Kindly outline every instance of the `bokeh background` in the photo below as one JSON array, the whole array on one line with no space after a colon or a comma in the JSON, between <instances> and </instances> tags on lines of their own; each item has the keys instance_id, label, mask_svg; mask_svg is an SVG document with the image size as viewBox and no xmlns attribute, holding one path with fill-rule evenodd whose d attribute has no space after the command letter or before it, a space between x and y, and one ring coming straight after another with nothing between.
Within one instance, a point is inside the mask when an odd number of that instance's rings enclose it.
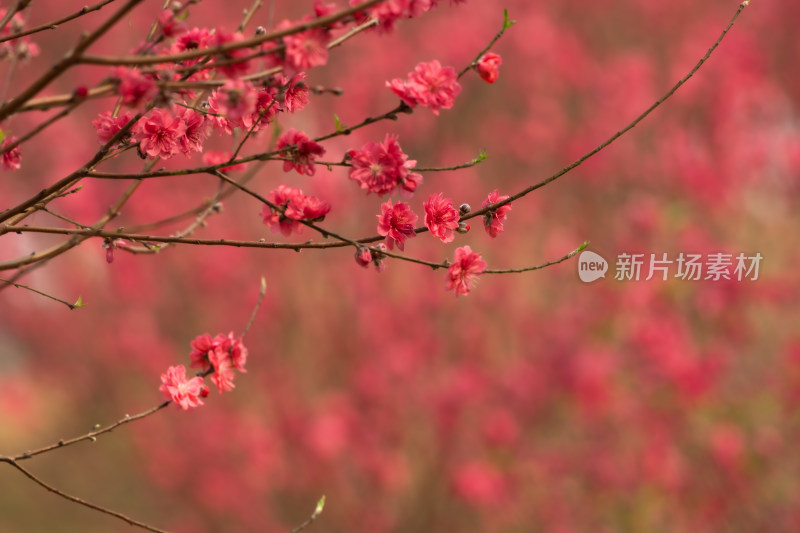
<instances>
[{"instance_id":1,"label":"bokeh background","mask_svg":"<svg viewBox=\"0 0 800 533\"><path fill-rule=\"evenodd\" d=\"M800 530L800 336L798 231L800 187L798 3L756 0L744 13L714 56L686 86L634 130L573 172L514 204L503 234L491 240L479 223L448 246L423 233L407 243L407 254L440 262L467 243L495 269L534 265L562 256L586 240L610 261L619 253L760 253L764 258L757 281L579 281L575 260L525 275L484 276L470 295L456 299L445 290L444 272L392 260L383 274L358 267L350 249L298 252L181 246L153 255L117 254L109 265L99 239L89 241L24 278L26 283L73 302L80 295L87 307L75 311L17 288L0 292L0 453L13 454L76 435L160 403L159 376L170 364L188 364L189 343L197 334L240 331L252 310L262 274L269 284L266 300L248 337L248 371L229 395L211 394L204 407L190 412L169 409L98 439L26 461L32 472L68 492L173 532L285 531L306 519L323 493L328 503L313 530L381 532L455 531L534 532L788 532ZM468 73L454 108L434 117L427 108L326 143L328 161L390 132L397 134L404 150L423 167L468 162L485 148L490 157L476 168L428 174L410 205L421 216L423 200L436 191L477 208L491 190L511 194L555 172L627 124L691 68L722 31L739 4L730 0L472 1L401 23L392 35L363 34L335 51L328 65L310 72L309 83L344 89L342 97L316 96L305 111L280 122L318 136L334 129L334 112L345 125L391 109L398 101L383 83L435 58L460 70L501 27L504 7L517 22L493 50L504 57L499 80L493 86ZM91 121L112 99L88 105L23 149L23 170L0 175L0 203L3 209L81 164L98 147ZM127 532L128 525L49 495L8 466L0 469L0 532ZM326 226L351 236L373 235L381 198L365 195L342 169L319 169L314 178L284 173L279 162L260 171L252 187L264 194L283 182L333 202ZM216 192L215 179L200 175L148 181L114 225L145 224L196 205ZM233 196L196 236L278 240L259 220L260 206L250 198ZM15 69L10 95L74 43L80 30L108 16L106 10L36 38L42 54ZM86 181L81 192L57 202L58 212L88 222L101 215L125 185ZM93 48L94 53L128 53L147 31L162 2L149 1ZM191 9L190 25L234 28L249 2L205 0ZM39 250L57 239L28 234L3 238L0 260ZM58 80L44 94L67 92L102 79L109 71L88 66ZM35 1L28 17L33 25L77 8L76 2ZM273 22L301 17L312 2L277 2ZM21 132L47 115L28 113L2 126ZM137 170L142 163L130 153L106 168ZM58 222L43 213L28 220L32 225ZM228 149L231 139L217 138L206 148ZM265 133L249 149L262 151L271 141ZM250 26L269 24L265 6Z\"/></svg>"}]
</instances>

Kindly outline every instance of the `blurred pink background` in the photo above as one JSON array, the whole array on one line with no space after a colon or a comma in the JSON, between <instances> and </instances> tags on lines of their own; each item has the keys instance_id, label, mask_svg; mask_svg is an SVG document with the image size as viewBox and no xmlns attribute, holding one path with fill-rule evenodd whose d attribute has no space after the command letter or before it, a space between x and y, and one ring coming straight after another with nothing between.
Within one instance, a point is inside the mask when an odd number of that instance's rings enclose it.
<instances>
[{"instance_id":1,"label":"blurred pink background","mask_svg":"<svg viewBox=\"0 0 800 533\"><path fill-rule=\"evenodd\" d=\"M794 447L800 435L800 325L797 234L800 191L800 78L797 74L799 3L753 1L710 61L652 116L599 155L552 184L514 203L503 233L492 240L474 219L471 231L446 246L425 233L407 242L406 254L435 261L451 258L456 247L470 245L494 268L526 267L561 257L584 241L611 262L619 253L759 253L764 257L757 281L617 281L610 275L589 285L578 280L576 260L524 275L485 275L468 297L445 292L444 272L392 260L383 274L359 268L350 249L292 251L178 246L148 257L120 253L107 265L101 239L91 240L31 274L22 282L87 307L75 311L14 287L0 292L0 454L14 454L88 431L160 403L159 376L169 365L188 364L189 342L199 334L241 331L255 302L261 275L268 280L267 298L248 337L248 371L229 395L211 394L204 407L186 413L172 408L97 439L26 461L25 467L70 493L173 532L286 531L306 519L323 493L328 502L312 531L607 532L788 532L800 530L800 458ZM620 0L548 2L474 0L401 23L392 35L362 34L332 53L329 64L309 72L309 83L344 89L343 96L317 95L303 112L282 119L281 126L320 136L334 129L334 113L347 125L390 110L398 100L383 84L434 58L461 70L501 27L504 7L517 22L492 50L503 56L499 80L491 86L469 72L454 108L435 117L427 108L328 142L325 161L396 132L404 151L422 167L462 164L487 149L488 160L459 172L427 173L410 205L422 217L422 202L437 191L477 209L492 189L510 195L560 169L623 127L687 73L718 36L736 10L737 2ZM0 175L0 208L4 209L82 164L98 147L91 121L114 100L95 101L23 148L23 170ZM0 532L121 532L130 526L50 495L6 465L0 468ZM262 195L284 183L332 201L324 226L352 237L372 236L382 200L359 189L342 168L319 168L315 177L286 174L279 163L267 166L251 184ZM112 227L150 222L191 207L216 192L215 178L199 175L147 181ZM261 223L257 201L234 195L197 237L283 241ZM111 7L34 39L43 52L15 71L10 96L74 44L80 31L107 17ZM104 212L126 184L86 180L82 191L58 202L59 212L89 222ZM148 30L161 2L146 2L92 49L92 54L128 54ZM205 0L190 9L189 25L235 28L248 2ZM4 237L0 261L38 250L60 239L28 234ZM45 90L46 96L93 84L109 74L103 67L82 67ZM28 20L35 25L80 7L78 3L35 0ZM312 2L277 2L274 22L302 17ZM17 116L2 128L24 131L47 115L36 112ZM141 161L130 153L104 167L116 171L140 169ZM268 9L263 7L249 26L267 25ZM206 148L230 149L230 139L215 138ZM253 141L251 153L268 146L267 134ZM27 221L34 226L53 222L42 213ZM319 239L308 230L297 240Z\"/></svg>"}]
</instances>

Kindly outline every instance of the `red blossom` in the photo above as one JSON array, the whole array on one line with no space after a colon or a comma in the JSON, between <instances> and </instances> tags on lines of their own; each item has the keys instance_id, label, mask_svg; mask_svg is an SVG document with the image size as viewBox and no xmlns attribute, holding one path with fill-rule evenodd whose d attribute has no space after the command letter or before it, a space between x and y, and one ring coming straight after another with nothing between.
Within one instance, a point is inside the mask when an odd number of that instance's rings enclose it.
<instances>
[{"instance_id":1,"label":"red blossom","mask_svg":"<svg viewBox=\"0 0 800 533\"><path fill-rule=\"evenodd\" d=\"M302 205L302 219L311 222L319 221L323 219L326 214L330 211L331 207L329 203L312 196L307 196L303 198Z\"/></svg>"},{"instance_id":2,"label":"red blossom","mask_svg":"<svg viewBox=\"0 0 800 533\"><path fill-rule=\"evenodd\" d=\"M166 37L174 37L185 33L187 29L184 23L175 19L175 13L171 10L168 9L163 11L159 14L158 21L159 28L161 29L162 34Z\"/></svg>"},{"instance_id":3,"label":"red blossom","mask_svg":"<svg viewBox=\"0 0 800 533\"><path fill-rule=\"evenodd\" d=\"M208 48L211 41L212 35L207 28L200 29L196 27L180 35L175 41L169 51L170 54L178 53L200 49ZM181 61L182 65L190 66L195 64L203 58L199 57Z\"/></svg>"},{"instance_id":4,"label":"red blossom","mask_svg":"<svg viewBox=\"0 0 800 533\"><path fill-rule=\"evenodd\" d=\"M366 247L359 247L356 252L355 257L356 263L363 267L367 268L372 260L372 254L370 250Z\"/></svg>"},{"instance_id":5,"label":"red blossom","mask_svg":"<svg viewBox=\"0 0 800 533\"><path fill-rule=\"evenodd\" d=\"M96 127L98 139L101 144L105 144L131 120L133 116L130 112L126 112L116 117L112 117L110 111L106 111L91 123Z\"/></svg>"},{"instance_id":6,"label":"red blossom","mask_svg":"<svg viewBox=\"0 0 800 533\"><path fill-rule=\"evenodd\" d=\"M210 363L214 366L214 371L211 375L211 380L217 387L220 394L235 389L234 381L235 375L232 363L226 351L221 347L217 347L208 353Z\"/></svg>"},{"instance_id":7,"label":"red blossom","mask_svg":"<svg viewBox=\"0 0 800 533\"><path fill-rule=\"evenodd\" d=\"M186 125L180 117L174 116L166 109L154 108L149 115L140 119L134 127L133 139L139 143L140 152L152 158L158 157L169 158L181 150L180 140L186 134Z\"/></svg>"},{"instance_id":8,"label":"red blossom","mask_svg":"<svg viewBox=\"0 0 800 533\"><path fill-rule=\"evenodd\" d=\"M423 204L425 214L424 218L426 227L430 230L431 234L438 238L445 243L452 242L456 236L454 232L459 226L459 212L454 206L451 199L445 199L442 193L438 193L430 196L428 200Z\"/></svg>"},{"instance_id":9,"label":"red blossom","mask_svg":"<svg viewBox=\"0 0 800 533\"><path fill-rule=\"evenodd\" d=\"M286 87L284 93L284 109L292 113L303 109L309 102L309 90L305 80L307 75L301 71L289 80L286 77L279 74L276 78L281 85Z\"/></svg>"},{"instance_id":10,"label":"red blossom","mask_svg":"<svg viewBox=\"0 0 800 533\"><path fill-rule=\"evenodd\" d=\"M494 83L497 79L499 75L499 68L502 64L502 58L497 54L489 52L483 55L478 62L476 66L476 69L481 78L488 83Z\"/></svg>"},{"instance_id":11,"label":"red blossom","mask_svg":"<svg viewBox=\"0 0 800 533\"><path fill-rule=\"evenodd\" d=\"M132 69L121 67L116 67L113 72L118 81L117 90L122 99L122 103L130 107L137 107L145 102L152 100L158 93L158 88L154 80L150 77L142 75L138 69Z\"/></svg>"},{"instance_id":12,"label":"red blossom","mask_svg":"<svg viewBox=\"0 0 800 533\"><path fill-rule=\"evenodd\" d=\"M304 132L290 129L279 138L276 147L277 151L290 147L286 152L286 156L292 159L284 162L283 168L286 173L294 169L299 173L311 176L315 174L314 160L314 156L320 156L325 153L325 149L319 144L310 140Z\"/></svg>"},{"instance_id":13,"label":"red blossom","mask_svg":"<svg viewBox=\"0 0 800 533\"><path fill-rule=\"evenodd\" d=\"M181 107L177 107L177 115L185 122L186 130L183 136L179 138L182 152L188 156L191 152L203 152L203 147L202 145L208 129L206 123L204 114L200 113L188 108Z\"/></svg>"},{"instance_id":14,"label":"red blossom","mask_svg":"<svg viewBox=\"0 0 800 533\"><path fill-rule=\"evenodd\" d=\"M472 251L468 245L460 248L456 249L453 263L449 266L447 276L447 289L455 292L456 297L462 294L467 295L470 291L478 275L482 274L486 268L486 263L481 259L481 255Z\"/></svg>"},{"instance_id":15,"label":"red blossom","mask_svg":"<svg viewBox=\"0 0 800 533\"><path fill-rule=\"evenodd\" d=\"M507 218L507 214L512 208L511 204L506 204L498 208L491 210L484 215L484 226L487 233L494 239L498 234L504 230L503 225ZM482 204L482 207L486 207L502 201L510 197L507 195L500 197L496 188Z\"/></svg>"},{"instance_id":16,"label":"red blossom","mask_svg":"<svg viewBox=\"0 0 800 533\"><path fill-rule=\"evenodd\" d=\"M367 15L375 18L378 22L378 31L388 33L393 31L399 19L416 17L436 6L436 0L388 0L370 8L364 13L360 13L359 18L366 18ZM350 5L353 6L363 2L363 0L350 0Z\"/></svg>"},{"instance_id":17,"label":"red blossom","mask_svg":"<svg viewBox=\"0 0 800 533\"><path fill-rule=\"evenodd\" d=\"M351 162L349 177L359 183L362 189L366 189L379 195L390 194L399 186L408 193L413 193L422 181L421 175L410 171L417 163L413 160L408 160L408 156L403 153L396 136L387 134L383 143L369 142L360 150L351 150L347 154Z\"/></svg>"},{"instance_id":18,"label":"red blossom","mask_svg":"<svg viewBox=\"0 0 800 533\"><path fill-rule=\"evenodd\" d=\"M437 59L428 63L419 63L413 72L409 73L407 81L397 78L386 82L386 86L394 92L410 107L420 105L431 108L434 114L439 115L439 109L449 109L453 106L455 99L461 91L461 87L457 80L457 73L453 67L442 67Z\"/></svg>"},{"instance_id":19,"label":"red blossom","mask_svg":"<svg viewBox=\"0 0 800 533\"><path fill-rule=\"evenodd\" d=\"M256 132L271 122L280 110L280 106L275 99L277 89L273 87L267 87L257 90L248 82L227 82L226 85L235 92L232 93L222 90L214 91L208 101L208 109L211 114L206 118L220 134L231 134L236 127L243 130ZM232 110L231 104L235 104L236 108Z\"/></svg>"},{"instance_id":20,"label":"red blossom","mask_svg":"<svg viewBox=\"0 0 800 533\"><path fill-rule=\"evenodd\" d=\"M165 373L161 375L162 384L159 388L163 393L165 399L173 401L180 409L186 410L203 405L201 397L205 388L201 377L197 376L190 379L186 379L186 368L182 365L169 367Z\"/></svg>"},{"instance_id":21,"label":"red blossom","mask_svg":"<svg viewBox=\"0 0 800 533\"><path fill-rule=\"evenodd\" d=\"M207 332L193 339L190 343L192 350L189 355L192 368L199 368L205 371L209 370L211 367L208 358L208 353L215 348L215 340Z\"/></svg>"},{"instance_id":22,"label":"red blossom","mask_svg":"<svg viewBox=\"0 0 800 533\"><path fill-rule=\"evenodd\" d=\"M239 48L241 49L226 51L215 58L214 63L232 60L239 60L238 62L224 65L220 65L216 68L230 78L236 78L245 74L250 70L250 61L240 61L250 53L246 48ZM217 28L215 32L210 35L208 46L212 48L242 41L245 39L243 34L238 32L234 33L229 33L221 29Z\"/></svg>"},{"instance_id":23,"label":"red blossom","mask_svg":"<svg viewBox=\"0 0 800 533\"><path fill-rule=\"evenodd\" d=\"M379 244L371 249L364 246L359 247L356 252L355 257L356 263L365 268L371 263L375 266L377 272L380 273L384 271L386 267L384 260L384 255L380 252L387 249L385 243L379 243ZM379 249L375 252L374 248Z\"/></svg>"},{"instance_id":24,"label":"red blossom","mask_svg":"<svg viewBox=\"0 0 800 533\"><path fill-rule=\"evenodd\" d=\"M21 168L21 154L19 146L2 153L2 165L5 170L17 170ZM13 137L7 137L0 146L0 149L5 149L5 147L15 142L17 138Z\"/></svg>"},{"instance_id":25,"label":"red blossom","mask_svg":"<svg viewBox=\"0 0 800 533\"><path fill-rule=\"evenodd\" d=\"M316 17L323 17L331 14L336 11L336 4L332 3L325 3L321 0L315 0L313 7L314 13Z\"/></svg>"},{"instance_id":26,"label":"red blossom","mask_svg":"<svg viewBox=\"0 0 800 533\"><path fill-rule=\"evenodd\" d=\"M388 250L392 250L395 244L400 250L404 250L404 243L407 238L415 237L414 223L418 220L418 216L411 211L410 206L406 203L401 202L393 206L390 200L381 205L381 215L377 215L378 221L378 226L377 230L380 235L385 237L385 243Z\"/></svg>"},{"instance_id":27,"label":"red blossom","mask_svg":"<svg viewBox=\"0 0 800 533\"><path fill-rule=\"evenodd\" d=\"M257 101L257 93L252 84L252 83L241 80L227 80L220 90L220 93L215 101L217 105L216 110L232 122L240 121L243 117L251 115L255 112Z\"/></svg>"},{"instance_id":28,"label":"red blossom","mask_svg":"<svg viewBox=\"0 0 800 533\"><path fill-rule=\"evenodd\" d=\"M317 66L321 66L326 64L328 60L328 50L327 46L331 38L330 32L326 28L318 27L307 31L291 35L284 37L284 42L286 46L285 58L286 66L290 72L304 71Z\"/></svg>"},{"instance_id":29,"label":"red blossom","mask_svg":"<svg viewBox=\"0 0 800 533\"><path fill-rule=\"evenodd\" d=\"M245 128L250 129L258 120L258 125L253 131L257 131L272 122L272 121L281 109L280 103L276 99L277 93L277 89L273 87L265 87L257 93L256 109L249 117L245 117L243 121Z\"/></svg>"},{"instance_id":30,"label":"red blossom","mask_svg":"<svg viewBox=\"0 0 800 533\"><path fill-rule=\"evenodd\" d=\"M244 373L246 372L245 366L248 353L247 349L243 344L241 338L235 338L232 332L227 335L219 334L212 338L208 333L199 336L190 343L192 351L189 355L192 367L201 368L204 373L214 368L211 378L221 393L234 389L234 369Z\"/></svg>"},{"instance_id":31,"label":"red blossom","mask_svg":"<svg viewBox=\"0 0 800 533\"><path fill-rule=\"evenodd\" d=\"M309 222L321 220L330 210L330 204L315 197L303 194L302 190L284 185L280 186L268 194L266 198L284 212L264 204L261 213L262 221L271 228L273 232L280 231L283 235L288 236L293 232L301 233L303 225L299 221L305 221Z\"/></svg>"}]
</instances>

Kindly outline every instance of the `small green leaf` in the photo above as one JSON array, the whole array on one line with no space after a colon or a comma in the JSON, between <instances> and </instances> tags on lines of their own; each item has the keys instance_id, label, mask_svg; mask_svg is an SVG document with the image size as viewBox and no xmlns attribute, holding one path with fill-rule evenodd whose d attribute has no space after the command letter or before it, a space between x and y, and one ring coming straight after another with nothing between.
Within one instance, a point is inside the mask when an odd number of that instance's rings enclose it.
<instances>
[{"instance_id":1,"label":"small green leaf","mask_svg":"<svg viewBox=\"0 0 800 533\"><path fill-rule=\"evenodd\" d=\"M261 292L264 293L266 292L267 285L265 277L262 276L260 282L261 280Z\"/></svg>"},{"instance_id":2,"label":"small green leaf","mask_svg":"<svg viewBox=\"0 0 800 533\"><path fill-rule=\"evenodd\" d=\"M80 308L84 306L83 302L82 301L82 297L79 296L78 300L74 303L72 307L75 308Z\"/></svg>"},{"instance_id":3,"label":"small green leaf","mask_svg":"<svg viewBox=\"0 0 800 533\"><path fill-rule=\"evenodd\" d=\"M4 131L1 128L0 130L0 143L4 140L6 135Z\"/></svg>"},{"instance_id":4,"label":"small green leaf","mask_svg":"<svg viewBox=\"0 0 800 533\"><path fill-rule=\"evenodd\" d=\"M488 157L488 155L485 149L482 149L480 154L479 154L478 158L476 158L475 162L478 163L482 162L484 160Z\"/></svg>"},{"instance_id":5,"label":"small green leaf","mask_svg":"<svg viewBox=\"0 0 800 533\"><path fill-rule=\"evenodd\" d=\"M324 494L319 500L315 509L314 514L315 517L322 513L323 510L325 505L326 497Z\"/></svg>"},{"instance_id":6,"label":"small green leaf","mask_svg":"<svg viewBox=\"0 0 800 533\"><path fill-rule=\"evenodd\" d=\"M342 131L343 127L339 118L338 115L334 114L335 127L335 131L338 133Z\"/></svg>"},{"instance_id":7,"label":"small green leaf","mask_svg":"<svg viewBox=\"0 0 800 533\"><path fill-rule=\"evenodd\" d=\"M504 18L503 29L507 29L517 22L514 20L509 20L508 15L508 10L504 8Z\"/></svg>"}]
</instances>

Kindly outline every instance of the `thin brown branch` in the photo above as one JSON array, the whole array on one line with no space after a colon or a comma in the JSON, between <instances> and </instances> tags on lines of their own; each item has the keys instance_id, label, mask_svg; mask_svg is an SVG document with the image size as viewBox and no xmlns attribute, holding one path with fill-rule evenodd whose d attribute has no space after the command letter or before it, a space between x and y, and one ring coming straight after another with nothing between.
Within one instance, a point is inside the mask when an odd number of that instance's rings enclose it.
<instances>
[{"instance_id":1,"label":"thin brown branch","mask_svg":"<svg viewBox=\"0 0 800 533\"><path fill-rule=\"evenodd\" d=\"M220 212L220 207L216 201L207 207L196 216L195 220L187 227L183 230L175 234L176 237L183 238L190 236L200 227L205 225L205 220L212 214ZM135 254L154 253L159 252L176 243L165 243L165 246L154 247L145 241L141 241L144 245L139 248L126 247L121 249Z\"/></svg>"},{"instance_id":2,"label":"thin brown branch","mask_svg":"<svg viewBox=\"0 0 800 533\"><path fill-rule=\"evenodd\" d=\"M668 99L694 75L710 57L720 44L749 2L749 0L741 3L728 24L714 43L692 69L661 97L631 122L595 148L549 177L503 200L481 209L469 213L461 217L461 221L483 215L489 211L503 206L521 198L540 188L545 186L571 171L593 156L600 152L637 125Z\"/></svg>"},{"instance_id":3,"label":"thin brown branch","mask_svg":"<svg viewBox=\"0 0 800 533\"><path fill-rule=\"evenodd\" d=\"M38 111L47 110L52 108L69 104L74 99L74 94L67 94L63 94L31 99L20 107L16 112ZM93 99L111 95L116 95L116 88L113 84L105 83L89 90L85 99Z\"/></svg>"},{"instance_id":4,"label":"thin brown branch","mask_svg":"<svg viewBox=\"0 0 800 533\"><path fill-rule=\"evenodd\" d=\"M14 6L8 9L0 21L0 30L4 29L5 27L18 12L22 11L30 0L18 0L14 5Z\"/></svg>"},{"instance_id":5,"label":"thin brown branch","mask_svg":"<svg viewBox=\"0 0 800 533\"><path fill-rule=\"evenodd\" d=\"M78 11L56 20L12 34L0 38L0 43L6 42L26 36L44 31L57 29L62 24L78 18L92 12L97 11L117 0L104 0L91 6L85 6Z\"/></svg>"},{"instance_id":6,"label":"thin brown branch","mask_svg":"<svg viewBox=\"0 0 800 533\"><path fill-rule=\"evenodd\" d=\"M26 285L19 284L11 280L3 278L0 278L0 282L13 286L17 288L25 289L60 303L67 306L71 311L80 306L77 304L71 304L66 301Z\"/></svg>"},{"instance_id":7,"label":"thin brown branch","mask_svg":"<svg viewBox=\"0 0 800 533\"><path fill-rule=\"evenodd\" d=\"M483 272L486 274L498 274L521 273L542 269L565 261L571 258L585 249L589 244L588 240L577 248L560 258L540 265L515 269L488 269Z\"/></svg>"},{"instance_id":8,"label":"thin brown branch","mask_svg":"<svg viewBox=\"0 0 800 533\"><path fill-rule=\"evenodd\" d=\"M19 280L27 274L33 271L46 265L49 261L42 261L17 270L9 280L13 283ZM13 284L0 284L0 292L1 292L9 287L13 287Z\"/></svg>"},{"instance_id":9,"label":"thin brown branch","mask_svg":"<svg viewBox=\"0 0 800 533\"><path fill-rule=\"evenodd\" d=\"M24 215L31 212L33 207L38 204L63 195L64 191L72 187L83 177L88 173L91 168L103 159L106 155L123 137L127 135L132 127L147 110L137 114L126 124L82 167L56 182L52 185L40 191L25 201L0 213L0 223L4 222L14 224L19 222L19 215ZM4 233L5 224L0 224L0 234Z\"/></svg>"},{"instance_id":10,"label":"thin brown branch","mask_svg":"<svg viewBox=\"0 0 800 533\"><path fill-rule=\"evenodd\" d=\"M323 512L326 500L326 497L323 495L318 502L313 513L310 515L308 519L298 526L292 529L289 533L298 533L303 530L309 526L317 519L319 515Z\"/></svg>"},{"instance_id":11,"label":"thin brown branch","mask_svg":"<svg viewBox=\"0 0 800 533\"><path fill-rule=\"evenodd\" d=\"M0 123L18 110L21 106L68 69L78 63L81 56L89 46L110 30L121 18L143 0L130 0L119 9L93 32L82 39L76 47L62 60L49 69L15 98L0 107Z\"/></svg>"},{"instance_id":12,"label":"thin brown branch","mask_svg":"<svg viewBox=\"0 0 800 533\"><path fill-rule=\"evenodd\" d=\"M244 338L252 325L259 310L263 301L263 299L266 293L267 285L266 280L263 276L260 281L260 286L259 295L256 304L253 309L246 325L242 332L241 338Z\"/></svg>"},{"instance_id":13,"label":"thin brown branch","mask_svg":"<svg viewBox=\"0 0 800 533\"><path fill-rule=\"evenodd\" d=\"M113 423L101 428L96 429L74 438L68 439L61 439L56 443L33 450L24 452L9 458L13 461L22 461L53 450L62 448L76 444L80 442L89 441L94 442L100 436L110 432L119 427L137 420L145 418L163 409L169 405L172 401L165 401L158 405L135 415L127 415Z\"/></svg>"},{"instance_id":14,"label":"thin brown branch","mask_svg":"<svg viewBox=\"0 0 800 533\"><path fill-rule=\"evenodd\" d=\"M83 99L77 100L73 99L73 103L51 117L41 123L32 130L7 145L0 148L0 154L3 154L15 148L33 137L45 129L70 113L83 103Z\"/></svg>"},{"instance_id":15,"label":"thin brown branch","mask_svg":"<svg viewBox=\"0 0 800 533\"><path fill-rule=\"evenodd\" d=\"M243 32L246 26L248 25L256 11L260 8L263 3L262 0L254 0L254 1L250 8L245 10L243 19L237 29L238 32Z\"/></svg>"},{"instance_id":16,"label":"thin brown branch","mask_svg":"<svg viewBox=\"0 0 800 533\"><path fill-rule=\"evenodd\" d=\"M45 482L26 469L19 465L15 460L5 457L0 457L0 462L5 462L9 464L38 485L64 499L91 509L117 518L127 523L132 526L138 527L154 533L169 533L166 531L131 518L123 514L90 502L64 492Z\"/></svg>"},{"instance_id":17,"label":"thin brown branch","mask_svg":"<svg viewBox=\"0 0 800 533\"><path fill-rule=\"evenodd\" d=\"M77 246L89 237L75 234L68 240L41 252L37 252L20 258L9 260L4 262L0 262L0 271L18 268L27 265L35 263L55 257ZM90 230L98 230L103 227L112 219L117 216L118 212L122 207L130 198L138 187L142 184L137 180L128 187L114 206L112 206L106 214L92 226ZM9 231L9 225L0 225L0 235ZM14 229L10 231L18 231Z\"/></svg>"}]
</instances>

